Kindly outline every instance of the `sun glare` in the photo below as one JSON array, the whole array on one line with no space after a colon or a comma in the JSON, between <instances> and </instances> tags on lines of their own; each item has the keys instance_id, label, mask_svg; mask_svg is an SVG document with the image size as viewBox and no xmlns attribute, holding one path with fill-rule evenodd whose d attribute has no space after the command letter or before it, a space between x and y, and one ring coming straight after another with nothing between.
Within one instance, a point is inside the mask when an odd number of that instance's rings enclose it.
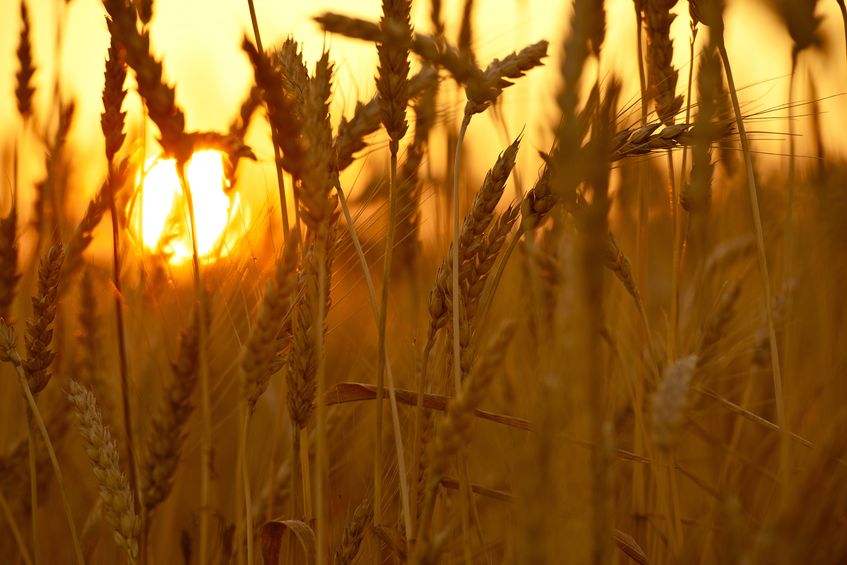
<instances>
[{"instance_id":1,"label":"sun glare","mask_svg":"<svg viewBox=\"0 0 847 565\"><path fill-rule=\"evenodd\" d=\"M139 183L130 206L130 215L133 234L147 252L162 253L171 262L177 264L187 262L192 256L190 225L186 203L181 189L175 161L171 159L152 159L145 168L146 172ZM199 256L206 261L225 255L240 233L237 226L243 223L235 221L240 205L239 194L227 194L228 183L224 171L223 157L218 151L204 150L195 153L186 166L186 179L193 197L197 227L197 243Z\"/></svg>"}]
</instances>

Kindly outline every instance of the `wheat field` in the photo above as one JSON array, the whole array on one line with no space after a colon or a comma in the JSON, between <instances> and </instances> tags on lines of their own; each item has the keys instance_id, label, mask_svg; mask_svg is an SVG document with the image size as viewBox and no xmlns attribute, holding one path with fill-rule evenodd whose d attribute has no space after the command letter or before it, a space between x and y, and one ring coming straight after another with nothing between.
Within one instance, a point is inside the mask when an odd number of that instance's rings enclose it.
<instances>
[{"instance_id":1,"label":"wheat field","mask_svg":"<svg viewBox=\"0 0 847 565\"><path fill-rule=\"evenodd\" d=\"M231 35L205 38L225 55L184 54L158 26L172 6L148 0L3 1L11 67L4 67L0 130L0 467L0 564L557 564L847 564L847 167L843 127L847 118L847 18L844 0L613 0L517 1L371 0L360 14L305 4L308 29L277 29L285 4L239 2ZM208 13L179 23L185 45L218 23L213 2ZM89 61L76 28L100 34L108 44ZM218 86L188 80L193 67L214 69ZM223 93L238 92L236 104L215 103Z\"/></svg>"}]
</instances>

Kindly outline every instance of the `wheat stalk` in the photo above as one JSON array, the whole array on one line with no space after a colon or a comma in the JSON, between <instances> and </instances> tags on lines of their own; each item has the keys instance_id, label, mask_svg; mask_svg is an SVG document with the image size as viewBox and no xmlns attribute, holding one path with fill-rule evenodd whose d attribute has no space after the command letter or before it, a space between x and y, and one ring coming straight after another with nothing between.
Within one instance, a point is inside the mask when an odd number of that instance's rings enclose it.
<instances>
[{"instance_id":1,"label":"wheat stalk","mask_svg":"<svg viewBox=\"0 0 847 565\"><path fill-rule=\"evenodd\" d=\"M373 515L374 526L382 526L382 457L383 403L386 350L386 334L388 315L390 277L397 218L398 189L397 170L397 156L400 140L407 132L406 109L409 98L408 80L409 68L409 52L408 45L412 32L410 21L410 0L382 0L383 14L380 24L381 30L393 25L403 35L398 42L384 42L377 45L379 64L376 85L380 100L381 121L389 137L389 214L386 232L378 334L378 351L376 380L377 388L375 423L374 472L374 495L375 505ZM410 515L408 509L408 500L404 500L404 514L407 518L406 525L407 537L411 531ZM393 432L400 433L400 429Z\"/></svg>"},{"instance_id":2,"label":"wheat stalk","mask_svg":"<svg viewBox=\"0 0 847 565\"><path fill-rule=\"evenodd\" d=\"M495 333L470 375L463 384L460 394L449 402L445 416L440 421L428 455L427 483L421 518L418 528L414 562L420 562L424 554L433 543L429 533L438 485L446 472L450 463L457 455L462 445L466 445L470 439L470 429L474 411L481 403L491 382L499 372L514 331L514 324L504 323Z\"/></svg>"},{"instance_id":3,"label":"wheat stalk","mask_svg":"<svg viewBox=\"0 0 847 565\"><path fill-rule=\"evenodd\" d=\"M26 399L30 416L38 429L47 450L60 492L64 511L69 527L76 560L79 565L84 565L85 561L82 552L65 486L62 472L46 426L44 422L28 383L29 377L24 369L24 362L17 350L15 333L13 328L7 324L5 320L0 320L0 361L11 363L15 368L22 391ZM35 454L32 450L34 445L32 427L30 427L29 441L31 482L36 480L32 463ZM37 510L33 508L33 513Z\"/></svg>"},{"instance_id":4,"label":"wheat stalk","mask_svg":"<svg viewBox=\"0 0 847 565\"><path fill-rule=\"evenodd\" d=\"M188 327L180 334L178 357L171 365L172 375L163 392L162 399L153 416L144 449L145 457L140 466L140 480L143 507L148 515L168 497L172 488L174 476L180 461L180 452L184 438L186 425L193 411L191 399L199 379L199 315L195 313Z\"/></svg>"}]
</instances>

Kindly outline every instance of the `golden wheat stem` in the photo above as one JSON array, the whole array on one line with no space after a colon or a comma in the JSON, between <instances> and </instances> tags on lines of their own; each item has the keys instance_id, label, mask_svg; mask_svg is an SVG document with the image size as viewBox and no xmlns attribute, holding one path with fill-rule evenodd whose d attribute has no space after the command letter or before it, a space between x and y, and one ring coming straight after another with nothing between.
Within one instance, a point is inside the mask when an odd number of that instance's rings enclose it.
<instances>
[{"instance_id":1,"label":"golden wheat stem","mask_svg":"<svg viewBox=\"0 0 847 565\"><path fill-rule=\"evenodd\" d=\"M247 442L250 418L250 409L241 408L243 412L239 443L239 458L241 470L243 491L245 507L246 535L247 561L248 565L253 565L253 530L252 501L249 477L249 466L247 460Z\"/></svg>"},{"instance_id":2,"label":"golden wheat stem","mask_svg":"<svg viewBox=\"0 0 847 565\"><path fill-rule=\"evenodd\" d=\"M287 240L290 230L283 172L279 151L278 134L276 128L271 127L271 135L274 149L275 165L280 201L280 207L283 231L284 238ZM264 55L263 45L261 39L256 12L253 0L247 0L257 50Z\"/></svg>"},{"instance_id":3,"label":"golden wheat stem","mask_svg":"<svg viewBox=\"0 0 847 565\"><path fill-rule=\"evenodd\" d=\"M678 308L679 280L676 275L679 259L676 243L679 236L679 191L676 185L672 150L667 149L669 202L671 209L672 235L671 243L672 247L671 314L668 351L671 358L676 358L679 327L678 319L679 315Z\"/></svg>"},{"instance_id":4,"label":"golden wheat stem","mask_svg":"<svg viewBox=\"0 0 847 565\"><path fill-rule=\"evenodd\" d=\"M31 504L30 515L32 532L33 550L33 555L36 565L39 563L39 551L40 545L39 541L37 512L38 508L37 466L36 463L36 448L35 441L34 424L31 411L27 410L28 465L30 478L30 498Z\"/></svg>"},{"instance_id":5,"label":"golden wheat stem","mask_svg":"<svg viewBox=\"0 0 847 565\"><path fill-rule=\"evenodd\" d=\"M397 147L396 143L392 139L391 146L389 177L389 190L390 194L389 213L383 264L383 275L379 316L378 321L378 358L375 424L374 475L374 525L380 527L382 519L382 443L381 439L383 434L383 407L386 337L389 292L389 283L393 243L396 219L397 197L396 199Z\"/></svg>"},{"instance_id":6,"label":"golden wheat stem","mask_svg":"<svg viewBox=\"0 0 847 565\"><path fill-rule=\"evenodd\" d=\"M399 474L401 478L400 483L401 502L404 515L404 526L406 530L407 540L411 540L414 533L411 508L411 501L415 500L410 496L409 486L405 485L402 478L406 476L404 449L399 419L399 414L394 377L387 346L384 352L385 371L392 417L392 422L394 427L395 447L397 453ZM366 258L356 231L346 198L340 186L336 186L336 191L343 214L357 255L364 275L369 295L370 304L375 321L379 322L379 311L374 283L368 267Z\"/></svg>"},{"instance_id":7,"label":"golden wheat stem","mask_svg":"<svg viewBox=\"0 0 847 565\"><path fill-rule=\"evenodd\" d=\"M300 500L302 492L299 461L300 445L300 435L299 430L293 428L292 432L291 443L289 454L291 463L291 472L289 478L289 502L288 507L290 516L301 516L301 508ZM293 552L293 547L290 547L289 553Z\"/></svg>"},{"instance_id":8,"label":"golden wheat stem","mask_svg":"<svg viewBox=\"0 0 847 565\"><path fill-rule=\"evenodd\" d=\"M21 387L28 404L30 412L45 444L55 475L70 531L76 559L78 565L84 565L85 561L83 555L73 519L72 510L67 495L61 470L51 441L44 422L34 398L29 387L20 357L14 351L13 363L15 367Z\"/></svg>"},{"instance_id":9,"label":"golden wheat stem","mask_svg":"<svg viewBox=\"0 0 847 565\"><path fill-rule=\"evenodd\" d=\"M639 288L644 288L647 280L648 220L647 201L647 168L643 162L638 162L638 194L636 228L636 279ZM634 422L633 435L633 447L636 454L642 454L645 448L644 421L646 368L644 364L639 364L636 377L633 405ZM640 0L633 0L636 19L636 41L639 76L641 109L641 126L646 127L648 115L648 96L645 76L642 34L643 23ZM633 495L633 505L637 528L636 533L642 534L647 505L646 486L646 478L642 466L634 466L632 475ZM649 332L646 328L639 332L639 347L643 350L648 349L650 342ZM646 324L647 317L642 303L641 311L642 317Z\"/></svg>"},{"instance_id":10,"label":"golden wheat stem","mask_svg":"<svg viewBox=\"0 0 847 565\"><path fill-rule=\"evenodd\" d=\"M117 339L123 418L127 447L129 482L135 493L136 512L142 500L136 460L131 408L127 358L127 353L123 307L123 296L121 290L121 272L120 227L118 220L118 213L115 198L116 185L111 164L109 174L107 194L112 226L112 280L115 290L115 308ZM146 528L142 524L142 531Z\"/></svg>"},{"instance_id":11,"label":"golden wheat stem","mask_svg":"<svg viewBox=\"0 0 847 565\"><path fill-rule=\"evenodd\" d=\"M690 214L684 213L681 219L683 223L678 234L680 239L674 241L674 251L676 258L676 267L672 275L676 281L674 285L676 291L673 297L674 303L679 307L679 283L685 268L687 243L690 231ZM686 95L686 103L685 124L690 123L691 113L691 96L693 80L694 56L694 51L698 30L697 26L692 22L691 29L692 35L689 47L689 68ZM684 144L682 150L681 167L679 180L680 194L683 190L686 175L689 144Z\"/></svg>"},{"instance_id":12,"label":"golden wheat stem","mask_svg":"<svg viewBox=\"0 0 847 565\"><path fill-rule=\"evenodd\" d=\"M201 410L201 451L200 488L199 563L207 563L207 555L209 520L210 475L212 440L211 410L208 359L207 350L208 334L206 298L202 283L197 238L197 225L192 194L186 178L185 163L178 163L177 169L181 187L188 211L192 249L192 260L193 274L198 313L198 333Z\"/></svg>"},{"instance_id":13,"label":"golden wheat stem","mask_svg":"<svg viewBox=\"0 0 847 565\"><path fill-rule=\"evenodd\" d=\"M33 560L30 555L16 520L5 498L0 489L0 507L7 522L17 545L22 559L26 565L34 565Z\"/></svg>"},{"instance_id":14,"label":"golden wheat stem","mask_svg":"<svg viewBox=\"0 0 847 565\"><path fill-rule=\"evenodd\" d=\"M841 13L842 17L844 30L845 40L845 53L847 53L847 7L845 4L845 0L837 0Z\"/></svg>"},{"instance_id":15,"label":"golden wheat stem","mask_svg":"<svg viewBox=\"0 0 847 565\"><path fill-rule=\"evenodd\" d=\"M672 538L675 544L674 552L677 554L684 543L684 539L682 521L682 514L676 472L676 457L674 452L668 454L669 462L667 469L669 477L669 488L673 518L673 530L674 534Z\"/></svg>"},{"instance_id":16,"label":"golden wheat stem","mask_svg":"<svg viewBox=\"0 0 847 565\"><path fill-rule=\"evenodd\" d=\"M788 106L789 148L787 209L785 233L785 244L783 266L783 280L787 280L791 275L791 269L794 233L793 226L793 214L796 178L796 144L795 135L796 131L793 101L797 66L798 51L795 47L792 52L788 94Z\"/></svg>"},{"instance_id":17,"label":"golden wheat stem","mask_svg":"<svg viewBox=\"0 0 847 565\"><path fill-rule=\"evenodd\" d=\"M689 44L689 68L686 95L686 106L685 119L684 123L689 124L691 115L691 96L693 80L694 58L694 49L696 41L698 28L692 22L691 29L692 35ZM688 154L688 144L684 144L682 150L681 166L679 182L679 186L682 187L685 179Z\"/></svg>"},{"instance_id":18,"label":"golden wheat stem","mask_svg":"<svg viewBox=\"0 0 847 565\"><path fill-rule=\"evenodd\" d=\"M307 522L311 522L314 516L311 489L311 481L309 453L309 433L305 428L295 431L298 436L297 445L299 453L301 480L302 484L303 506L303 513L306 518Z\"/></svg>"},{"instance_id":19,"label":"golden wheat stem","mask_svg":"<svg viewBox=\"0 0 847 565\"><path fill-rule=\"evenodd\" d=\"M253 0L247 0L247 2L250 14L252 27L257 49L260 53L264 53L264 51L261 40L258 24L256 12Z\"/></svg>"},{"instance_id":20,"label":"golden wheat stem","mask_svg":"<svg viewBox=\"0 0 847 565\"><path fill-rule=\"evenodd\" d=\"M327 383L325 355L325 333L323 326L326 314L326 296L328 292L327 286L326 251L325 247L318 255L318 303L315 327L320 328L316 332L316 341L315 348L318 361L316 378L317 384L317 404L316 409L317 423L316 492L317 520L317 565L326 565L328 555L329 537L328 533L329 521L327 504L328 498L326 494L329 465L327 426L327 410L326 397ZM327 238L323 237L318 245L325 246Z\"/></svg>"},{"instance_id":21,"label":"golden wheat stem","mask_svg":"<svg viewBox=\"0 0 847 565\"><path fill-rule=\"evenodd\" d=\"M415 407L415 414L412 450L411 477L409 483L410 497L410 515L412 523L412 536L408 537L410 546L414 545L417 528L419 486L420 478L420 464L423 435L424 413L424 397L427 384L427 374L429 360L435 340L435 332L430 330L423 352L420 372L417 378L416 387L417 391Z\"/></svg>"},{"instance_id":22,"label":"golden wheat stem","mask_svg":"<svg viewBox=\"0 0 847 565\"><path fill-rule=\"evenodd\" d=\"M682 159L678 188L675 192L673 221L672 258L672 312L673 332L676 340L679 329L679 304L682 269L682 246L685 239L684 233L687 229L687 216L680 208L680 196L683 189L684 177L686 173L688 147L687 144L683 146ZM685 124L690 123L691 97L694 61L694 46L696 38L696 28L693 26L689 49L689 69L686 96L686 103ZM676 344L674 340L674 348L669 352L672 358L677 357ZM672 157L669 149L668 154L669 161L672 165Z\"/></svg>"},{"instance_id":23,"label":"golden wheat stem","mask_svg":"<svg viewBox=\"0 0 847 565\"><path fill-rule=\"evenodd\" d=\"M462 120L456 142L453 170L453 242L452 265L452 319L453 341L452 345L453 361L453 372L456 395L460 394L462 385L461 380L461 352L460 333L461 299L459 280L459 245L460 223L459 182L461 167L461 157L463 141L471 118L471 114L465 113Z\"/></svg>"},{"instance_id":24,"label":"golden wheat stem","mask_svg":"<svg viewBox=\"0 0 847 565\"><path fill-rule=\"evenodd\" d=\"M775 399L780 438L780 454L779 471L781 482L781 491L784 493L789 483L789 461L790 457L785 406L777 340L773 316L769 274L765 249L763 229L758 201L757 189L751 154L751 150L742 116L723 34L717 33L717 44L724 67L737 127L741 141L746 169L750 199L756 236L759 268L764 297Z\"/></svg>"}]
</instances>

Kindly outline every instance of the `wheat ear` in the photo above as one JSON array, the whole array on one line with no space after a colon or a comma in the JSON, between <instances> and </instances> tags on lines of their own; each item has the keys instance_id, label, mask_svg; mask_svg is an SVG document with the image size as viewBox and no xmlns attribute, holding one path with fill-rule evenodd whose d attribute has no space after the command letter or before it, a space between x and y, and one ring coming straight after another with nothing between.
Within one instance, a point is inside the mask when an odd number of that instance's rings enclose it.
<instances>
[{"instance_id":1,"label":"wheat ear","mask_svg":"<svg viewBox=\"0 0 847 565\"><path fill-rule=\"evenodd\" d=\"M136 564L139 552L139 534L141 527L141 521L135 510L135 503L130 486L126 478L120 470L118 450L109 430L104 426L93 394L73 380L69 383L68 398L73 405L79 424L80 433L85 443L85 450L99 485L99 492L107 520L112 527L115 542L126 551L130 564Z\"/></svg>"},{"instance_id":2,"label":"wheat ear","mask_svg":"<svg viewBox=\"0 0 847 565\"><path fill-rule=\"evenodd\" d=\"M358 553L369 523L371 522L373 513L373 501L368 497L357 506L350 521L343 531L340 543L334 554L333 561L333 565L352 565Z\"/></svg>"},{"instance_id":3,"label":"wheat ear","mask_svg":"<svg viewBox=\"0 0 847 565\"><path fill-rule=\"evenodd\" d=\"M15 367L21 388L27 402L30 413L40 433L48 453L58 483L64 510L70 531L76 559L78 565L84 565L85 562L73 519L73 515L67 495L62 472L46 427L28 383L28 376L24 369L24 362L17 351L15 334L14 329L3 320L0 320L0 361L11 362Z\"/></svg>"},{"instance_id":4,"label":"wheat ear","mask_svg":"<svg viewBox=\"0 0 847 565\"><path fill-rule=\"evenodd\" d=\"M382 526L382 454L383 404L386 350L386 334L388 315L390 276L397 219L397 156L400 140L407 132L406 107L408 103L409 43L412 33L410 21L410 0L383 0L383 16L380 24L381 30L393 25L405 37L399 42L383 42L378 44L379 67L376 84L380 99L381 120L389 137L390 164L389 169L389 209L388 226L386 232L378 334L378 350L376 382L374 468L374 504L373 520L376 527ZM406 490L402 490L407 538L412 533ZM407 477L401 477L401 481L405 481ZM398 428L394 433L401 433Z\"/></svg>"}]
</instances>

